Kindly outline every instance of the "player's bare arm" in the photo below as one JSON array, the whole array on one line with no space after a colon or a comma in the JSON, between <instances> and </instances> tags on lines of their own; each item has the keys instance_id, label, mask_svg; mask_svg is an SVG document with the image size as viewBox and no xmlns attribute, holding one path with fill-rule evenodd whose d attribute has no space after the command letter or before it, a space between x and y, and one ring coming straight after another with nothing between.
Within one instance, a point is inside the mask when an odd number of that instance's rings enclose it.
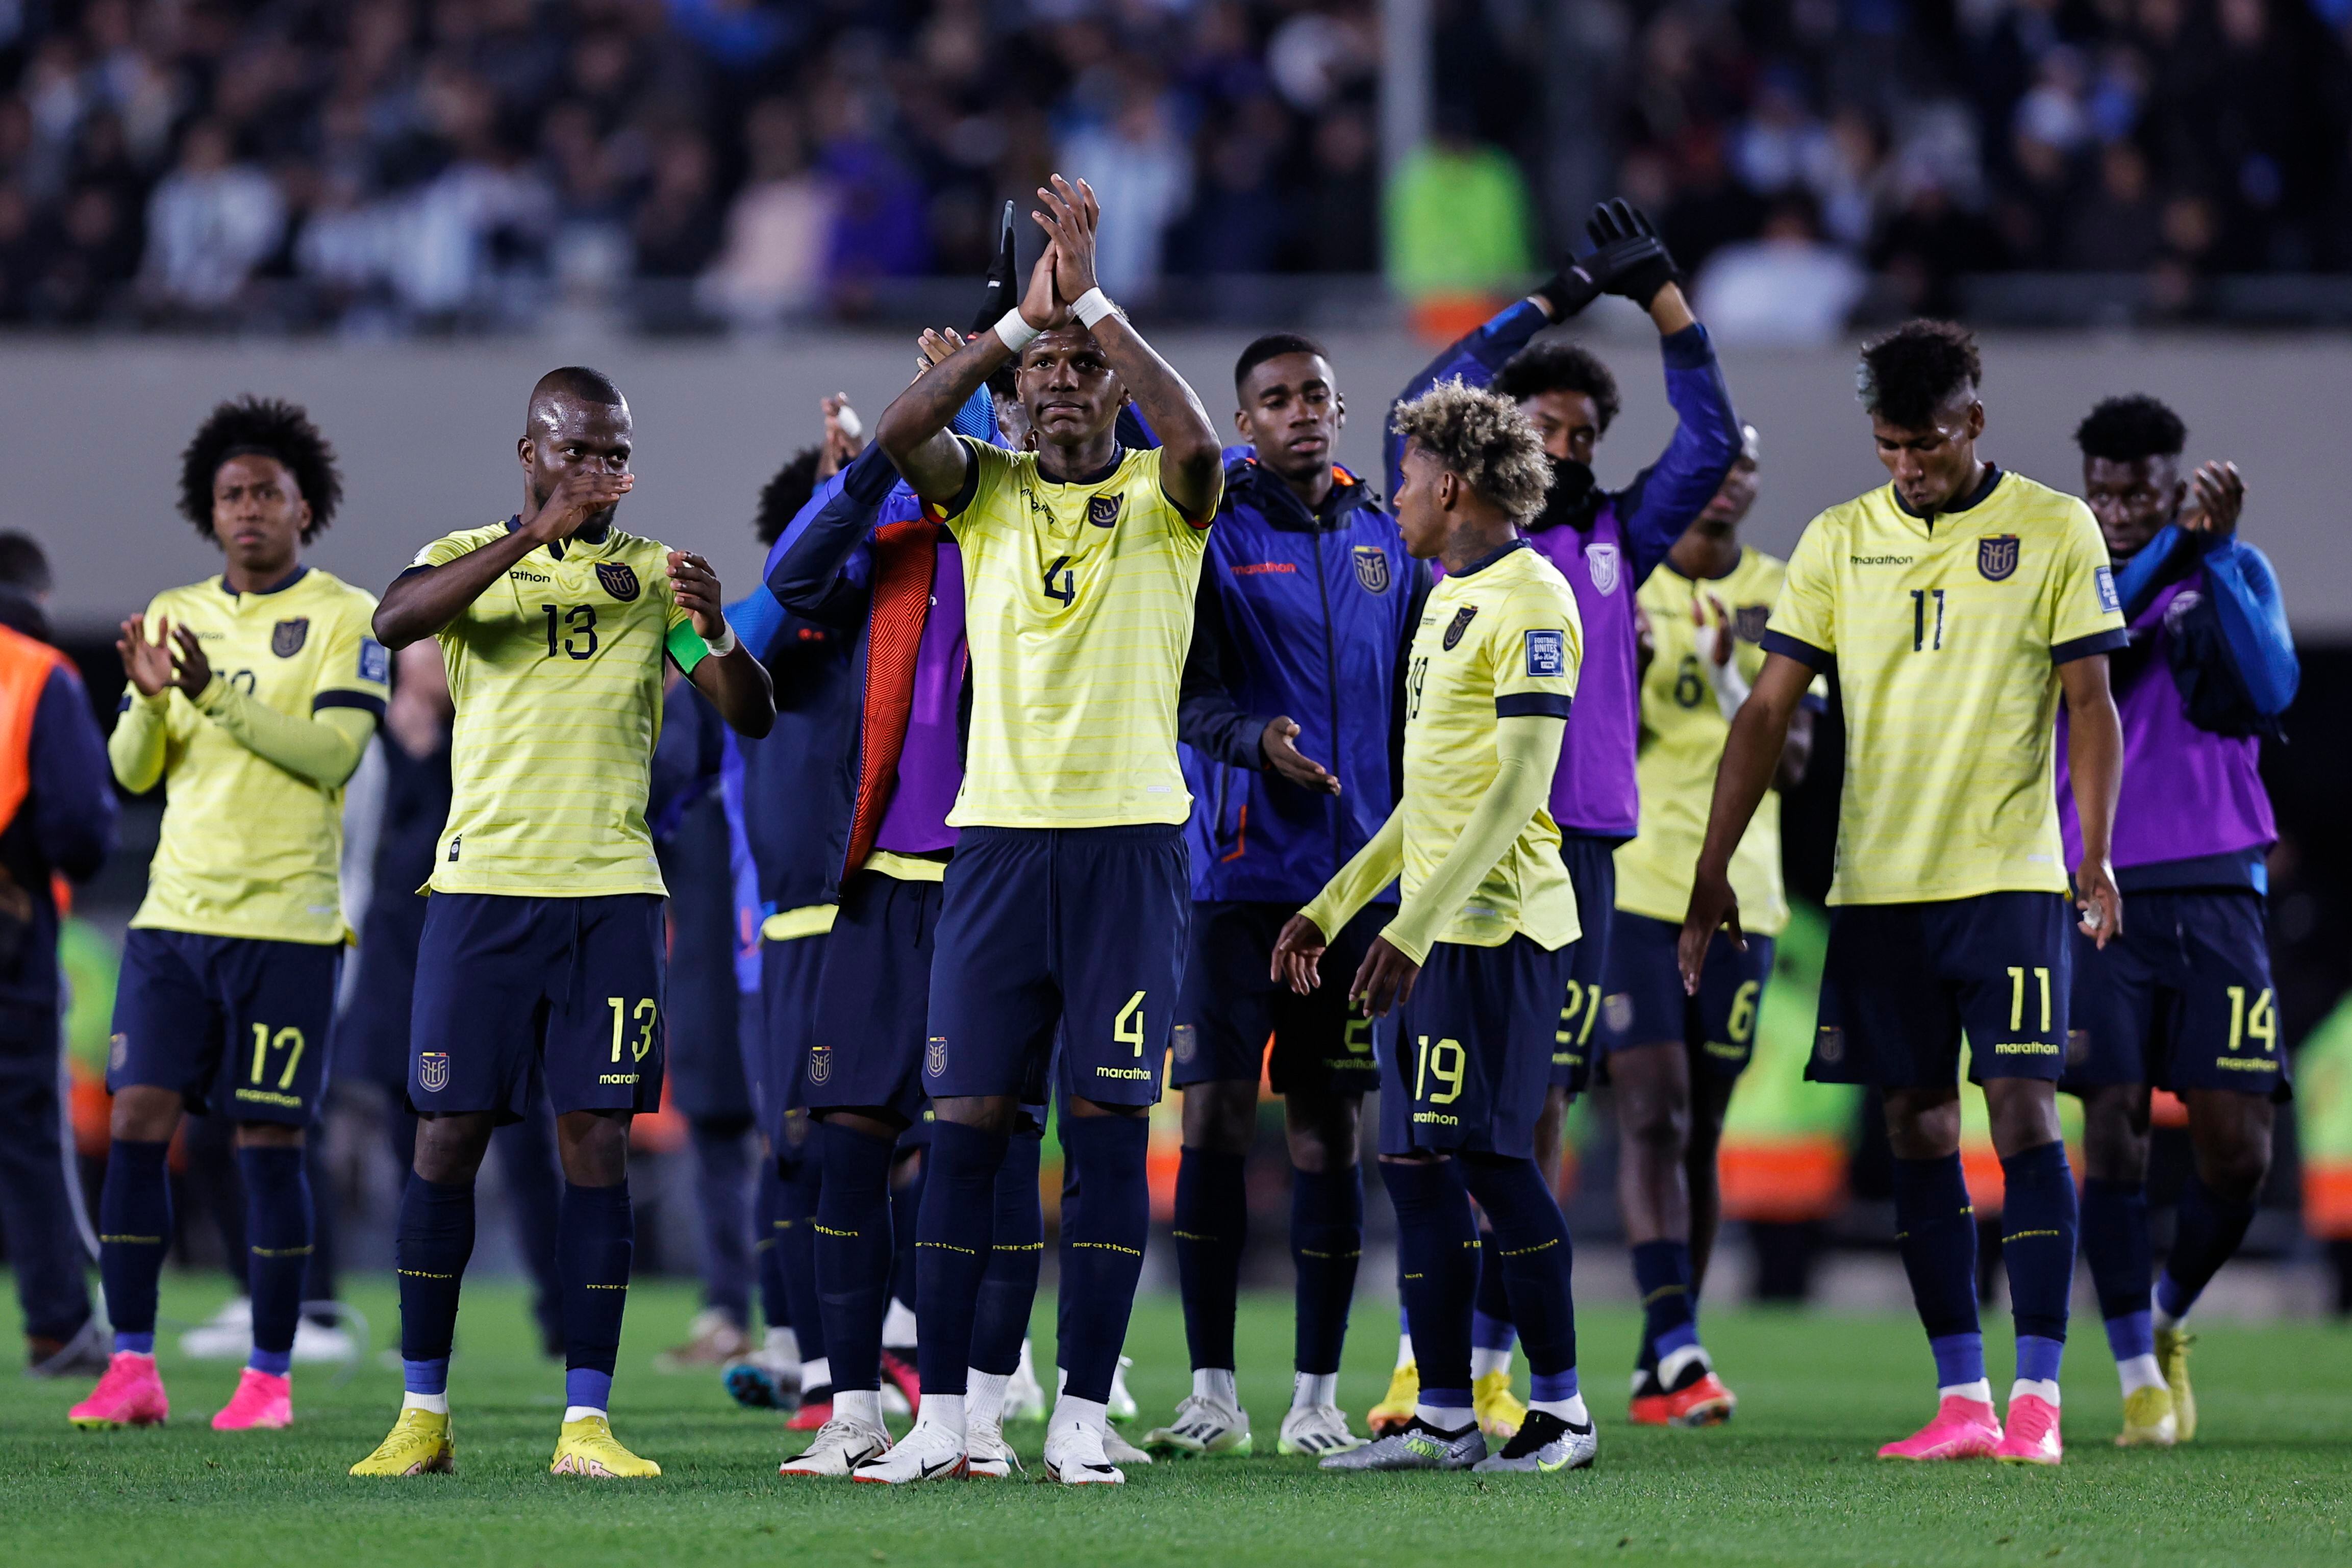
<instances>
[{"instance_id":1,"label":"player's bare arm","mask_svg":"<svg viewBox=\"0 0 2352 1568\"><path fill-rule=\"evenodd\" d=\"M545 503L525 512L521 525L507 535L447 563L405 573L386 590L373 622L376 639L394 651L438 632L456 620L478 597L533 550L572 536L596 517L608 514L634 487L634 475L590 467L574 467L559 481Z\"/></svg>"},{"instance_id":2,"label":"player's bare arm","mask_svg":"<svg viewBox=\"0 0 2352 1568\"><path fill-rule=\"evenodd\" d=\"M1088 328L1104 356L1162 444L1162 486L1171 500L1192 518L1205 518L1213 513L1223 489L1222 443L1202 402L1182 379L1115 309L1097 316ZM1054 285L1056 295L1074 305L1098 290L1094 262L1100 208L1092 188L1082 180L1074 186L1057 173L1036 193L1047 210L1032 214L1051 241L1047 254L1055 258Z\"/></svg>"},{"instance_id":3,"label":"player's bare arm","mask_svg":"<svg viewBox=\"0 0 2352 1568\"><path fill-rule=\"evenodd\" d=\"M721 584L706 559L696 553L672 550L667 555L667 570L677 602L689 612L697 632L714 651L698 664L688 677L732 729L754 738L763 737L772 727L775 714L772 683L764 666L735 635L724 618Z\"/></svg>"},{"instance_id":4,"label":"player's bare arm","mask_svg":"<svg viewBox=\"0 0 2352 1568\"><path fill-rule=\"evenodd\" d=\"M2107 656L2093 655L2061 664L2057 669L2067 710L2070 777L2083 839L2083 855L2074 873L2075 902L2082 914L2079 929L2102 947L2122 929L2122 902L2109 861L2113 823L2120 789L2123 742L2120 722L2111 694Z\"/></svg>"},{"instance_id":5,"label":"player's bare arm","mask_svg":"<svg viewBox=\"0 0 2352 1568\"><path fill-rule=\"evenodd\" d=\"M942 504L954 499L965 485L972 459L949 428L955 414L989 377L1016 357L999 331L980 332L929 368L881 413L874 437L909 486L923 499ZM1068 320L1067 305L1055 296L1055 257L1050 246L1034 266L1017 313L1027 327L1042 333Z\"/></svg>"},{"instance_id":6,"label":"player's bare arm","mask_svg":"<svg viewBox=\"0 0 2352 1568\"><path fill-rule=\"evenodd\" d=\"M1708 945L1718 929L1728 929L1736 945L1745 951L1746 942L1738 923L1738 901L1729 878L1729 862L1780 763L1790 726L1814 675L1807 665L1784 654L1770 653L1732 724L1718 769L1704 844L1695 872L1691 900L1678 944L1678 961L1686 992L1696 995Z\"/></svg>"}]
</instances>

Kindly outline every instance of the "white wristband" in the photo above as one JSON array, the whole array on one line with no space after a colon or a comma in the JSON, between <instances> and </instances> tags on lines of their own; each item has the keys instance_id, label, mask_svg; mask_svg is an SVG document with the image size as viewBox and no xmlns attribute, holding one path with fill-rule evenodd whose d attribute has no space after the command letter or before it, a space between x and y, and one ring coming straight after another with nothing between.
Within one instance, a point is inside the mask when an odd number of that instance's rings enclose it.
<instances>
[{"instance_id":1,"label":"white wristband","mask_svg":"<svg viewBox=\"0 0 2352 1568\"><path fill-rule=\"evenodd\" d=\"M1017 357L1027 345L1039 335L1040 329L1029 324L1016 308L1007 311L995 325L994 331L1010 351Z\"/></svg>"},{"instance_id":2,"label":"white wristband","mask_svg":"<svg viewBox=\"0 0 2352 1568\"><path fill-rule=\"evenodd\" d=\"M733 653L740 644L740 640L730 623L722 620L723 634L720 639L715 641L706 640L706 646L712 656L724 657Z\"/></svg>"},{"instance_id":3,"label":"white wristband","mask_svg":"<svg viewBox=\"0 0 2352 1568\"><path fill-rule=\"evenodd\" d=\"M1116 313L1117 308L1099 287L1096 287L1089 289L1076 299L1072 306L1073 312L1089 329L1106 317Z\"/></svg>"}]
</instances>

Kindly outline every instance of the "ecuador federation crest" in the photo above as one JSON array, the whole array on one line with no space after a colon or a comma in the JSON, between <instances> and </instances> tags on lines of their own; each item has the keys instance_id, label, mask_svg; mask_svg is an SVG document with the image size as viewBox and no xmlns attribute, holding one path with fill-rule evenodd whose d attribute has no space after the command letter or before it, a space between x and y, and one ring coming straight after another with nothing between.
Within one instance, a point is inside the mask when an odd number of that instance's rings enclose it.
<instances>
[{"instance_id":1,"label":"ecuador federation crest","mask_svg":"<svg viewBox=\"0 0 2352 1568\"><path fill-rule=\"evenodd\" d=\"M1091 525L1107 529L1114 527L1119 518L1124 500L1124 494L1094 495L1087 502L1087 519Z\"/></svg>"},{"instance_id":2,"label":"ecuador federation crest","mask_svg":"<svg viewBox=\"0 0 2352 1568\"><path fill-rule=\"evenodd\" d=\"M2018 535L2010 534L1980 538L1979 543L1978 566L1979 572L1986 580L1996 582L2005 580L2012 575L2019 564L2020 542Z\"/></svg>"},{"instance_id":3,"label":"ecuador federation crest","mask_svg":"<svg viewBox=\"0 0 2352 1568\"><path fill-rule=\"evenodd\" d=\"M830 1045L819 1043L811 1047L806 1056L805 1071L808 1081L813 1084L824 1084L830 1080L832 1051Z\"/></svg>"},{"instance_id":4,"label":"ecuador federation crest","mask_svg":"<svg viewBox=\"0 0 2352 1568\"><path fill-rule=\"evenodd\" d=\"M1190 1065L1197 1055L1197 1037L1195 1026L1188 1024L1174 1025L1171 1031L1172 1051L1177 1063Z\"/></svg>"},{"instance_id":5,"label":"ecuador federation crest","mask_svg":"<svg viewBox=\"0 0 2352 1568\"><path fill-rule=\"evenodd\" d=\"M944 1075L948 1059L948 1042L945 1036L930 1036L928 1040L925 1058L926 1071L930 1077L937 1078Z\"/></svg>"},{"instance_id":6,"label":"ecuador federation crest","mask_svg":"<svg viewBox=\"0 0 2352 1568\"><path fill-rule=\"evenodd\" d=\"M448 1087L451 1072L451 1059L447 1052L428 1051L420 1053L418 1067L418 1081L421 1088L429 1092L436 1092Z\"/></svg>"},{"instance_id":7,"label":"ecuador federation crest","mask_svg":"<svg viewBox=\"0 0 2352 1568\"><path fill-rule=\"evenodd\" d=\"M1735 634L1740 640L1751 643L1759 643L1769 623L1770 606L1763 604L1736 606L1733 617Z\"/></svg>"},{"instance_id":8,"label":"ecuador federation crest","mask_svg":"<svg viewBox=\"0 0 2352 1568\"><path fill-rule=\"evenodd\" d=\"M1367 592L1377 595L1385 593L1391 585L1391 576L1389 559L1385 551L1377 547L1358 546L1353 549L1353 565L1357 580Z\"/></svg>"},{"instance_id":9,"label":"ecuador federation crest","mask_svg":"<svg viewBox=\"0 0 2352 1568\"><path fill-rule=\"evenodd\" d=\"M1596 591L1604 596L1614 594L1620 577L1620 550L1615 543L1597 542L1586 545L1585 549L1591 577Z\"/></svg>"},{"instance_id":10,"label":"ecuador federation crest","mask_svg":"<svg viewBox=\"0 0 2352 1568\"><path fill-rule=\"evenodd\" d=\"M1478 607L1475 605L1466 605L1460 610L1447 627L1443 636L1442 644L1443 650L1450 652L1458 644L1477 612Z\"/></svg>"},{"instance_id":11,"label":"ecuador federation crest","mask_svg":"<svg viewBox=\"0 0 2352 1568\"><path fill-rule=\"evenodd\" d=\"M291 658L300 652L306 643L310 622L306 617L276 622L272 631L271 652L279 658Z\"/></svg>"},{"instance_id":12,"label":"ecuador federation crest","mask_svg":"<svg viewBox=\"0 0 2352 1568\"><path fill-rule=\"evenodd\" d=\"M595 569L599 583L614 599L625 602L635 600L640 593L640 583L632 567L625 562L598 562Z\"/></svg>"}]
</instances>

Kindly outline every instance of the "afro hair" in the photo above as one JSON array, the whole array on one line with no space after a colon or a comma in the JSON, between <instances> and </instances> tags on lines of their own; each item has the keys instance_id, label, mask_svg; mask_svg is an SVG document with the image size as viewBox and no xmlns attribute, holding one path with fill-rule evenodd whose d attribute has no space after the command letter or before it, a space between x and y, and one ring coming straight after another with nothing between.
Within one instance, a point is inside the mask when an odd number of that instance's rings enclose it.
<instances>
[{"instance_id":1,"label":"afro hair","mask_svg":"<svg viewBox=\"0 0 2352 1568\"><path fill-rule=\"evenodd\" d=\"M1473 388L1457 379L1448 379L1395 411L1394 430L1401 437L1418 442L1433 457L1486 499L1514 517L1530 517L1543 506L1552 474L1538 432L1512 400L1492 390Z\"/></svg>"},{"instance_id":2,"label":"afro hair","mask_svg":"<svg viewBox=\"0 0 2352 1568\"><path fill-rule=\"evenodd\" d=\"M760 543L772 546L814 494L819 449L814 446L798 451L767 483L761 493L754 521L754 533Z\"/></svg>"},{"instance_id":3,"label":"afro hair","mask_svg":"<svg viewBox=\"0 0 2352 1568\"><path fill-rule=\"evenodd\" d=\"M2178 456L2185 447L2187 430L2180 417L2161 401L2143 393L2105 399L2081 422L2074 434L2075 443L2086 457L2128 463L2157 456Z\"/></svg>"},{"instance_id":4,"label":"afro hair","mask_svg":"<svg viewBox=\"0 0 2352 1568\"><path fill-rule=\"evenodd\" d=\"M1864 347L1857 372L1857 391L1865 410L1897 428L1918 429L1932 425L1937 412L1954 395L1965 390L1972 393L1981 382L1981 361L1973 334L1957 323L1916 319Z\"/></svg>"},{"instance_id":5,"label":"afro hair","mask_svg":"<svg viewBox=\"0 0 2352 1568\"><path fill-rule=\"evenodd\" d=\"M301 407L284 401L248 396L215 406L182 454L179 508L205 538L215 538L213 517L215 480L221 466L235 456L259 455L277 460L291 474L301 499L310 504L310 518L300 538L306 545L329 527L342 493L334 451Z\"/></svg>"},{"instance_id":6,"label":"afro hair","mask_svg":"<svg viewBox=\"0 0 2352 1568\"><path fill-rule=\"evenodd\" d=\"M1517 404L1550 391L1588 395L1595 403L1600 434L1604 434L1622 406L1617 382L1609 368L1590 350L1571 343L1549 343L1522 350L1506 363L1493 382L1494 389Z\"/></svg>"}]
</instances>

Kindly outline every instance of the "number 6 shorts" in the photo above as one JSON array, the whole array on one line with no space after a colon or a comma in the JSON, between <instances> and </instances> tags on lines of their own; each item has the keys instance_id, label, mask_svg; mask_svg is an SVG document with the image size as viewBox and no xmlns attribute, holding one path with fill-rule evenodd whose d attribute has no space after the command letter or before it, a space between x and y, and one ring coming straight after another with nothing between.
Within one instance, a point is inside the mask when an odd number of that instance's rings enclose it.
<instances>
[{"instance_id":1,"label":"number 6 shorts","mask_svg":"<svg viewBox=\"0 0 2352 1568\"><path fill-rule=\"evenodd\" d=\"M1573 960L1570 946L1548 951L1522 934L1492 947L1433 943L1409 997L1382 1032L1381 1154L1464 1150L1531 1158L1534 1126L1547 1098L1560 1010Z\"/></svg>"},{"instance_id":2,"label":"number 6 shorts","mask_svg":"<svg viewBox=\"0 0 2352 1568\"><path fill-rule=\"evenodd\" d=\"M553 1111L650 1112L659 1105L663 1070L664 919L662 899L646 893L571 898L436 893L428 899L419 956L412 1026L408 1101L422 1115L491 1112L501 1124L522 1119L535 1077L542 1080Z\"/></svg>"},{"instance_id":3,"label":"number 6 shorts","mask_svg":"<svg viewBox=\"0 0 2352 1568\"><path fill-rule=\"evenodd\" d=\"M1055 1081L1064 1094L1111 1105L1149 1105L1158 1099L1185 958L1192 906L1188 853L1181 825L1145 824L1082 829L966 828L946 871L931 974L931 995L921 1082L929 1098L1033 1094L1043 1066L1058 1051Z\"/></svg>"},{"instance_id":4,"label":"number 6 shorts","mask_svg":"<svg viewBox=\"0 0 2352 1568\"><path fill-rule=\"evenodd\" d=\"M107 1082L110 1092L149 1085L178 1092L189 1112L304 1127L315 1120L326 1079L341 946L208 935L142 927L127 934L117 988Z\"/></svg>"}]
</instances>

